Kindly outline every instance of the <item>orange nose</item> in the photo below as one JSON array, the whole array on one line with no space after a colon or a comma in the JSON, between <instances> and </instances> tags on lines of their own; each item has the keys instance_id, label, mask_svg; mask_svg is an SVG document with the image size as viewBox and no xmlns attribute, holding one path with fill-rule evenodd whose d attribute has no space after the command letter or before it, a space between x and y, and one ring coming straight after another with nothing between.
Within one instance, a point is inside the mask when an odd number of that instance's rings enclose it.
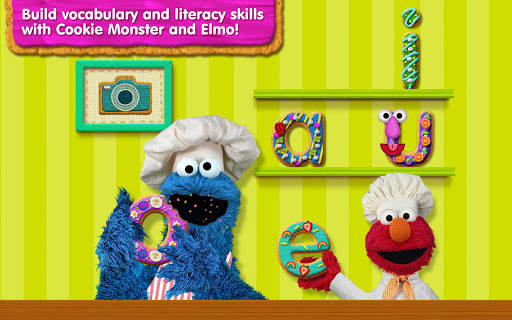
<instances>
[{"instance_id":1,"label":"orange nose","mask_svg":"<svg viewBox=\"0 0 512 320\"><path fill-rule=\"evenodd\" d=\"M401 218L395 218L391 223L389 228L389 232L392 239L396 242L403 242L407 241L410 237L411 232L409 224L405 219Z\"/></svg>"}]
</instances>

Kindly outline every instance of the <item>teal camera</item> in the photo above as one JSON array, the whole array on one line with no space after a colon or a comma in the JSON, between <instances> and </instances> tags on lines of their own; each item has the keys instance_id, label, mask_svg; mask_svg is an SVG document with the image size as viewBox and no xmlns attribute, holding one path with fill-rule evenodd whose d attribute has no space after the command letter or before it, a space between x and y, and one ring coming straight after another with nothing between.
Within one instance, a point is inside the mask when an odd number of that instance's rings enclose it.
<instances>
[{"instance_id":1,"label":"teal camera","mask_svg":"<svg viewBox=\"0 0 512 320\"><path fill-rule=\"evenodd\" d=\"M136 82L134 77L131 76L127 77L117 77L113 83L100 83L100 90L101 94L100 103L100 114L116 113L120 113L124 112L131 113L146 114L151 112L151 83L140 83Z\"/></svg>"}]
</instances>

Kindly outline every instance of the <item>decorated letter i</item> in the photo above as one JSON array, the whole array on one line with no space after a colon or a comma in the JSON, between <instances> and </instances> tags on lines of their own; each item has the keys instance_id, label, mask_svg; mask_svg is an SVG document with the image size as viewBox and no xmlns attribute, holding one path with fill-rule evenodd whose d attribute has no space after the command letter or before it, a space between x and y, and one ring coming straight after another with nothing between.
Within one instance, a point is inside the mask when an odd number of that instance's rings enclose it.
<instances>
[{"instance_id":1,"label":"decorated letter i","mask_svg":"<svg viewBox=\"0 0 512 320\"><path fill-rule=\"evenodd\" d=\"M413 32L407 32L402 39L402 50L401 48L402 56L401 60L402 62L402 67L401 78L402 84L405 89L414 89L417 87L419 80L419 36ZM420 12L413 8L409 8L404 11L401 16L402 17L402 21L406 27L411 28L417 26L421 20Z\"/></svg>"}]
</instances>

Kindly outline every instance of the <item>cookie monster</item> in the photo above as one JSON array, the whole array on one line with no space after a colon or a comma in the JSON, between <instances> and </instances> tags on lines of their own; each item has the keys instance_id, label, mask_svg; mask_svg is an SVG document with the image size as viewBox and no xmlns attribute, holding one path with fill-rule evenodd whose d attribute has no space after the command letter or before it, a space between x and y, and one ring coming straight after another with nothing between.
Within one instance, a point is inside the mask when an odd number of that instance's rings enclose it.
<instances>
[{"instance_id":1,"label":"cookie monster","mask_svg":"<svg viewBox=\"0 0 512 320\"><path fill-rule=\"evenodd\" d=\"M147 265L137 261L134 242L145 238L143 228L129 218L132 201L127 191L121 188L116 207L110 216L99 241L96 252L99 258L100 278L96 299L134 299L138 300L153 299L198 300L258 300L266 298L242 280L236 265L236 260L232 255L233 231L239 211L241 192L234 183L259 155L259 150L251 133L245 128L216 115L178 120L147 143L144 148L146 155L140 178L152 188L159 189L166 200L188 224L188 232L177 226L166 226L174 228L177 245L157 248L172 262L158 266Z\"/></svg>"}]
</instances>

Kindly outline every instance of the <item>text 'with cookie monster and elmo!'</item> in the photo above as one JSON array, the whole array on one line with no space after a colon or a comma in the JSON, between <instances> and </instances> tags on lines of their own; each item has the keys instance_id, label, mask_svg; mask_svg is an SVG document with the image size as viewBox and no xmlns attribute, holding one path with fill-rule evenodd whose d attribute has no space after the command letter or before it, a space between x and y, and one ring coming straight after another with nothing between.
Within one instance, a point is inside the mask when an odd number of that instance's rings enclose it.
<instances>
[{"instance_id":1,"label":"text 'with cookie monster and elmo!'","mask_svg":"<svg viewBox=\"0 0 512 320\"><path fill-rule=\"evenodd\" d=\"M272 42L275 36L277 15L276 0L181 0L169 1L163 0L143 1L129 0L109 2L94 0L83 2L52 0L6 0L12 2L12 33L15 44L20 47L55 47L59 46L80 47L106 46L113 47L147 46L168 47L197 46L263 46Z\"/></svg>"}]
</instances>

